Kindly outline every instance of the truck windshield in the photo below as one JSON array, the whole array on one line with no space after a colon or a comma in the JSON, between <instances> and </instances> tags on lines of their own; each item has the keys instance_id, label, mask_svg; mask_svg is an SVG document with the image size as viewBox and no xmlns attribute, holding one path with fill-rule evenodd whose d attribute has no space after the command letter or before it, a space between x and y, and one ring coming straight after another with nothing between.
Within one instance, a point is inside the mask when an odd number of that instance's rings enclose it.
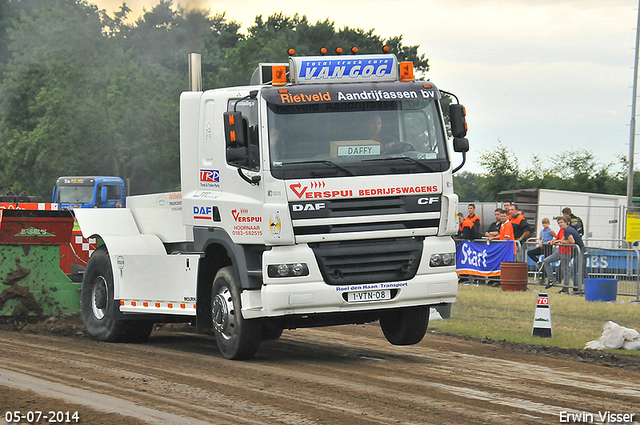
<instances>
[{"instance_id":1,"label":"truck windshield","mask_svg":"<svg viewBox=\"0 0 640 425\"><path fill-rule=\"evenodd\" d=\"M58 191L58 203L63 204L78 204L78 205L91 203L93 199L93 186L59 186Z\"/></svg>"},{"instance_id":2,"label":"truck windshield","mask_svg":"<svg viewBox=\"0 0 640 425\"><path fill-rule=\"evenodd\" d=\"M288 93L263 91L263 96L267 100L271 173L278 178L308 178L353 175L368 175L402 173L419 173L443 171L449 168L445 137L438 105L439 92L433 88L425 89L424 83L380 83L376 84L336 84L319 86L289 87Z\"/></svg>"}]
</instances>

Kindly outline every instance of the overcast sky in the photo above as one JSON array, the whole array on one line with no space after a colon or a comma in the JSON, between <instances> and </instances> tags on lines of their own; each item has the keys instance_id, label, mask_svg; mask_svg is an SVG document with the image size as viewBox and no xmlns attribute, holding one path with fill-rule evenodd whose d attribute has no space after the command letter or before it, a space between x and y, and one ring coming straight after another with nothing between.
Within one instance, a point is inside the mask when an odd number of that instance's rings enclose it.
<instances>
[{"instance_id":1,"label":"overcast sky","mask_svg":"<svg viewBox=\"0 0 640 425\"><path fill-rule=\"evenodd\" d=\"M470 148L466 170L476 172L484 171L477 163L479 155L496 147L499 139L517 157L522 169L530 167L532 155L537 153L550 167L550 157L563 151L585 149L593 153L600 163L619 162L617 156L628 156L629 146L634 58L638 0L350 0L292 1L237 0L233 2L214 0L173 1L177 3L226 13L227 18L242 23L243 30L252 25L256 15L268 16L276 12L305 15L311 23L328 18L338 27L371 29L382 38L403 35L405 45L420 45L419 52L429 57L430 70L426 76L440 88L455 93L467 108ZM134 18L157 4L158 0L127 0ZM117 0L88 0L111 13L123 2ZM635 161L638 170L639 158L636 154Z\"/></svg>"}]
</instances>

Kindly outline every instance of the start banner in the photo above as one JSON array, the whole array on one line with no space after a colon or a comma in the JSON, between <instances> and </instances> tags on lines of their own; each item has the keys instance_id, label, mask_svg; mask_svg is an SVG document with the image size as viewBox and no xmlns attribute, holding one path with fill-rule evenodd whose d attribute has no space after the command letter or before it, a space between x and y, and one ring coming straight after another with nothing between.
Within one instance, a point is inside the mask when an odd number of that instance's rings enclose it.
<instances>
[{"instance_id":1,"label":"start banner","mask_svg":"<svg viewBox=\"0 0 640 425\"><path fill-rule=\"evenodd\" d=\"M500 267L500 262L510 262L514 261L514 241L507 241L491 244L463 241L456 246L456 272L460 275L470 275L487 277L500 276L501 272Z\"/></svg>"}]
</instances>

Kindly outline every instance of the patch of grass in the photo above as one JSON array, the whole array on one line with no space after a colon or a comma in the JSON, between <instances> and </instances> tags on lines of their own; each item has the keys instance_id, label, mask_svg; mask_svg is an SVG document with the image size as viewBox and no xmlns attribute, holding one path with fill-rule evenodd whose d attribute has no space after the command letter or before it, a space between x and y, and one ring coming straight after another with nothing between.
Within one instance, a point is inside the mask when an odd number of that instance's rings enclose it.
<instances>
[{"instance_id":1,"label":"patch of grass","mask_svg":"<svg viewBox=\"0 0 640 425\"><path fill-rule=\"evenodd\" d=\"M553 338L543 338L531 336L538 292L547 292L540 286L530 284L527 292L505 292L498 288L483 285L477 286L473 285L459 286L458 298L452 309L451 319L431 322L429 327L443 331L476 337L566 348L582 349L588 341L596 339L602 335L604 324L609 320L625 327L640 330L640 303L627 303L631 298L622 297L617 303L588 302L581 296L571 296L559 294L552 290L549 294ZM640 350L624 350L625 354L640 355Z\"/></svg>"}]
</instances>

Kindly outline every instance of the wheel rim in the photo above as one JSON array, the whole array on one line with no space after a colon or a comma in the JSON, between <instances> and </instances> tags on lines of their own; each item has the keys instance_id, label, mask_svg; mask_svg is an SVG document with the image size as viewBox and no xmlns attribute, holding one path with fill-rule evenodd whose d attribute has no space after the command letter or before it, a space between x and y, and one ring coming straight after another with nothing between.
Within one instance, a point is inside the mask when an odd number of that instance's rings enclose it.
<instances>
[{"instance_id":1,"label":"wheel rim","mask_svg":"<svg viewBox=\"0 0 640 425\"><path fill-rule=\"evenodd\" d=\"M235 330L235 311L234 304L231 292L227 286L220 288L218 293L214 295L212 302L212 312L214 329L224 338L228 340L234 336Z\"/></svg>"},{"instance_id":2,"label":"wheel rim","mask_svg":"<svg viewBox=\"0 0 640 425\"><path fill-rule=\"evenodd\" d=\"M107 304L108 296L108 288L106 280L103 276L98 276L95 280L92 289L91 303L92 311L97 320L101 320L105 317L106 313Z\"/></svg>"}]
</instances>

